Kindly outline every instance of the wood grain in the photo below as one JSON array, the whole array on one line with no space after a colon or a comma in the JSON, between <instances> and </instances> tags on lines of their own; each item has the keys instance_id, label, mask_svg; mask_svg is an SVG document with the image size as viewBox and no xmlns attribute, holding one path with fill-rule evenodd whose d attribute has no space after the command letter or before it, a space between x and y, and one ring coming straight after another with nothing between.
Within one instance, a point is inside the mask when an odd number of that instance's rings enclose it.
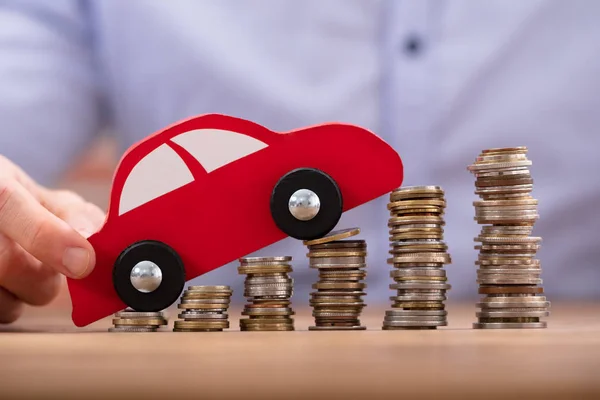
<instances>
[{"instance_id":1,"label":"wood grain","mask_svg":"<svg viewBox=\"0 0 600 400\"><path fill-rule=\"evenodd\" d=\"M103 320L85 329L73 328L65 307L29 311L19 323L1 328L0 335L0 398L131 398L241 398L245 399L380 398L513 398L517 399L600 398L600 304L553 303L548 330L528 330L479 331L470 328L475 316L475 304L449 304L450 326L436 331L384 331L380 329L385 307L368 306L361 319L370 330L362 332L310 332L306 330L312 321L308 307L298 311L295 332L237 332L239 309L232 310L229 317L233 330L220 333L188 333L110 334L106 332L111 320ZM177 316L170 310L171 319Z\"/></svg>"}]
</instances>

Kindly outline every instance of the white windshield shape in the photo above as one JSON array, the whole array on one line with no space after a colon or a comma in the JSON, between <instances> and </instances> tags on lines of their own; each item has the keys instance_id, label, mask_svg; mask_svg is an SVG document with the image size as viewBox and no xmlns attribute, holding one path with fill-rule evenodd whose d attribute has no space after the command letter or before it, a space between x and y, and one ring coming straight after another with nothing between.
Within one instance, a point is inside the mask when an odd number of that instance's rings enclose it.
<instances>
[{"instance_id":1,"label":"white windshield shape","mask_svg":"<svg viewBox=\"0 0 600 400\"><path fill-rule=\"evenodd\" d=\"M249 136L235 132L213 129L200 129L186 132L173 138L172 141L181 146L200 162L204 169L209 173L223 166L262 149L268 146L267 144Z\"/></svg>"},{"instance_id":2,"label":"white windshield shape","mask_svg":"<svg viewBox=\"0 0 600 400\"><path fill-rule=\"evenodd\" d=\"M119 216L135 208L183 186L193 181L193 177L187 166L174 150L164 143L144 157L131 171L124 185L121 195L119 207Z\"/></svg>"}]
</instances>

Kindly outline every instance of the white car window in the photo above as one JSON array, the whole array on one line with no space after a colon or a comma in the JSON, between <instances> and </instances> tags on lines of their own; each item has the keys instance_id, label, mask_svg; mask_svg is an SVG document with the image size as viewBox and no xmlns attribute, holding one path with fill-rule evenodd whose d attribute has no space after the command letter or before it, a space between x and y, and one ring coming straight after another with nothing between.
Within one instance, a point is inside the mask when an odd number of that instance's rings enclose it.
<instances>
[{"instance_id":1,"label":"white car window","mask_svg":"<svg viewBox=\"0 0 600 400\"><path fill-rule=\"evenodd\" d=\"M200 129L186 132L175 137L171 140L181 146L200 162L207 172L211 172L227 164L267 147L266 143L246 135L229 131L213 129Z\"/></svg>"},{"instance_id":2,"label":"white car window","mask_svg":"<svg viewBox=\"0 0 600 400\"><path fill-rule=\"evenodd\" d=\"M119 216L154 199L172 191L193 181L194 179L192 174L186 165L173 149L164 143L144 157L131 171L125 182L121 195L119 206Z\"/></svg>"}]
</instances>

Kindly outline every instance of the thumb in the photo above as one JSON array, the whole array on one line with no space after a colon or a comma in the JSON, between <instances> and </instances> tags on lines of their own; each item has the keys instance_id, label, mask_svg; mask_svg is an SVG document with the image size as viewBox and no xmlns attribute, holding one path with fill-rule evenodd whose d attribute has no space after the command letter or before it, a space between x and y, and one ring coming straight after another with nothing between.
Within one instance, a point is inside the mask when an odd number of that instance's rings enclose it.
<instances>
[{"instance_id":1,"label":"thumb","mask_svg":"<svg viewBox=\"0 0 600 400\"><path fill-rule=\"evenodd\" d=\"M93 248L89 242L66 222L62 220L42 206L24 187L14 180L10 180L0 186L0 231L18 244L26 251L42 262L60 273L73 278L81 278L87 276L91 271L95 263L95 256Z\"/></svg>"}]
</instances>

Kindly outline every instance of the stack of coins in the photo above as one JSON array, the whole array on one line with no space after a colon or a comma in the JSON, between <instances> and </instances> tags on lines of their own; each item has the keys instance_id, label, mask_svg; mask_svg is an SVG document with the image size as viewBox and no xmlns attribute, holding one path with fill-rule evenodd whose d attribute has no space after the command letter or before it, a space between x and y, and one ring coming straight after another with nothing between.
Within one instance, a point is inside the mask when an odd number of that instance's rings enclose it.
<instances>
[{"instance_id":1,"label":"stack of coins","mask_svg":"<svg viewBox=\"0 0 600 400\"><path fill-rule=\"evenodd\" d=\"M294 320L291 316L295 314L292 308L290 299L293 294L293 280L288 274L293 271L291 264L292 257L287 256L279 257L252 257L240 258L239 274L246 274L244 295L248 301L241 315L249 316L240 320L240 330L245 331L294 331Z\"/></svg>"},{"instance_id":2,"label":"stack of coins","mask_svg":"<svg viewBox=\"0 0 600 400\"><path fill-rule=\"evenodd\" d=\"M416 186L396 189L391 193L388 208L390 212L390 218L388 223L392 258L387 261L395 268L389 273L396 283L390 285L391 289L397 290L397 295L389 298L393 301L392 310L386 311L383 323L383 330L422 329L435 329L439 326L446 326L447 322L445 309L446 291L452 287L447 282L446 272L443 268L445 264L451 264L451 258L447 251L447 246L443 240L444 212L446 205L443 188L437 186Z\"/></svg>"},{"instance_id":3,"label":"stack of coins","mask_svg":"<svg viewBox=\"0 0 600 400\"><path fill-rule=\"evenodd\" d=\"M549 303L543 293L540 261L535 257L542 238L530 236L535 222L539 217L537 207L538 201L530 195L533 188L533 181L528 167L533 164L527 157L527 147L485 149L468 169L476 176L476 193L483 200L474 202L477 223L484 225L479 236L473 240L479 243L474 249L479 250L477 278L479 293L486 296L477 305L482 311L477 312L478 322L473 324L474 328L480 329L501 328L544 328L548 325L539 318L549 316Z\"/></svg>"},{"instance_id":4,"label":"stack of coins","mask_svg":"<svg viewBox=\"0 0 600 400\"><path fill-rule=\"evenodd\" d=\"M345 230L333 232L322 238L303 242L308 248L309 266L319 270L319 281L311 286L318 291L311 293L310 304L313 308L313 316L315 320L315 326L310 326L309 330L317 331L322 330L365 330L366 326L362 326L359 317L365 305L362 298L365 294L366 283L362 282L366 276L366 264L367 246L365 240L341 240L359 234L361 229L354 228Z\"/></svg>"},{"instance_id":5,"label":"stack of coins","mask_svg":"<svg viewBox=\"0 0 600 400\"><path fill-rule=\"evenodd\" d=\"M154 332L158 331L159 327L167 325L168 323L162 312L139 312L127 307L126 310L119 312L114 315L113 323L114 327L108 328L109 332Z\"/></svg>"},{"instance_id":6,"label":"stack of coins","mask_svg":"<svg viewBox=\"0 0 600 400\"><path fill-rule=\"evenodd\" d=\"M184 291L178 308L182 310L178 316L179 320L174 323L174 332L214 332L229 328L229 324L227 311L229 306L231 297L233 292L229 286L223 286L189 286L188 290Z\"/></svg>"}]
</instances>

